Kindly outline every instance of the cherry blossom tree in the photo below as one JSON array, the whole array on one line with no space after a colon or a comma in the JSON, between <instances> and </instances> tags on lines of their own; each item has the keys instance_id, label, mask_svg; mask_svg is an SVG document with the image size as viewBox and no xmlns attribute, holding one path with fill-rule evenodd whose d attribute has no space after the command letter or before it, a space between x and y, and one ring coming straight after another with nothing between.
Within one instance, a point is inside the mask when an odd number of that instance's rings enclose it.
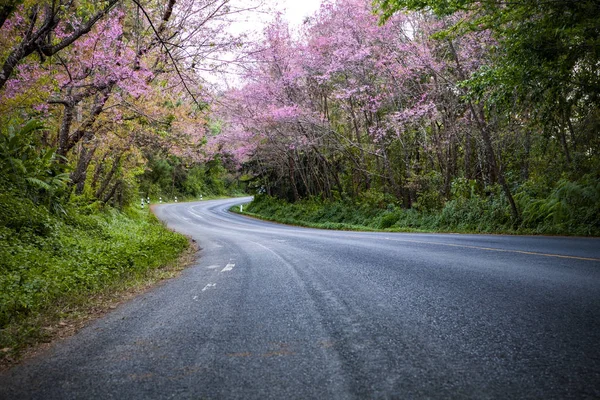
<instances>
[{"instance_id":1,"label":"cherry blossom tree","mask_svg":"<svg viewBox=\"0 0 600 400\"><path fill-rule=\"evenodd\" d=\"M481 106L463 98L465 93L460 84L489 60L486 54L495 43L486 30L466 36L437 40L432 37L453 22L421 14L393 14L386 25L380 25L368 2L360 0L340 0L325 3L303 28L302 37L291 38L285 25L278 19L265 31L265 39L256 52L255 67L249 71L246 86L231 93L232 112L222 114L227 122L224 137L238 137L240 132L252 137L255 149L249 161L256 175L267 177L271 185L282 188L279 194L292 200L309 195L333 196L333 191L355 195L374 189L392 194L407 207L417 204L423 192L439 192L435 205L450 197L451 182L459 173L459 157L463 158L464 172L469 178L477 177L491 185L497 181L507 187L495 158L488 119L482 119ZM481 147L476 137L484 137ZM250 154L245 146L245 158Z\"/></svg>"},{"instance_id":2,"label":"cherry blossom tree","mask_svg":"<svg viewBox=\"0 0 600 400\"><path fill-rule=\"evenodd\" d=\"M118 193L114 188L122 184L119 177L127 153L141 155L159 148L194 162L203 160L201 148L206 130L205 114L211 99L199 70L210 71L216 67L218 54L238 45L240 41L223 29L242 8L229 7L229 0L144 0L131 3L113 1L69 3L56 1L38 2L24 1L10 3L0 9L3 51L0 55L4 67L0 81L0 108L4 122L35 117L45 120L48 130L43 131L45 145L56 148L56 161L72 168L71 179L77 193L82 193L90 177L87 171L90 166L95 168L94 181L98 180L103 170L108 183L95 196L107 200L106 193ZM115 168L106 169L97 165L111 160Z\"/></svg>"}]
</instances>

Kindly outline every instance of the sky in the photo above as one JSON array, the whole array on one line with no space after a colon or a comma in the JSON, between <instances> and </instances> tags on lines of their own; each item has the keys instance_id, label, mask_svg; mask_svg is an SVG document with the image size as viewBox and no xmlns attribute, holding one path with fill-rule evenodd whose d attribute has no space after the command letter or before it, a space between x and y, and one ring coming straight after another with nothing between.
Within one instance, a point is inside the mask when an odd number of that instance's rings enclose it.
<instances>
[{"instance_id":1,"label":"sky","mask_svg":"<svg viewBox=\"0 0 600 400\"><path fill-rule=\"evenodd\" d=\"M323 0L279 0L278 8L281 10L285 9L285 18L293 25L297 26L301 24L306 16L312 15L319 7L322 1Z\"/></svg>"},{"instance_id":2,"label":"sky","mask_svg":"<svg viewBox=\"0 0 600 400\"><path fill-rule=\"evenodd\" d=\"M240 15L237 22L230 27L230 30L235 33L241 33L249 30L254 31L262 31L262 27L269 21L273 19L273 10L282 12L284 17L290 23L291 27L297 27L301 25L306 17L313 15L319 8L323 0L263 0L263 5L260 9L262 11L251 11ZM243 0L232 0L230 4L238 8L243 8L248 7L249 3Z\"/></svg>"},{"instance_id":3,"label":"sky","mask_svg":"<svg viewBox=\"0 0 600 400\"><path fill-rule=\"evenodd\" d=\"M261 37L264 28L274 17L273 10L282 12L284 17L289 23L292 32L302 24L305 18L314 14L319 8L323 0L263 0L263 7L258 10L245 12L238 15L235 21L229 26L228 31L234 35L248 35L248 39ZM207 82L214 83L222 83L235 86L241 83L236 76L236 68L232 67L231 69L227 69L227 76L208 74L201 74ZM243 0L231 0L230 4L235 8L243 9L249 6L250 2ZM227 59L232 59L233 55L222 54L220 58Z\"/></svg>"}]
</instances>

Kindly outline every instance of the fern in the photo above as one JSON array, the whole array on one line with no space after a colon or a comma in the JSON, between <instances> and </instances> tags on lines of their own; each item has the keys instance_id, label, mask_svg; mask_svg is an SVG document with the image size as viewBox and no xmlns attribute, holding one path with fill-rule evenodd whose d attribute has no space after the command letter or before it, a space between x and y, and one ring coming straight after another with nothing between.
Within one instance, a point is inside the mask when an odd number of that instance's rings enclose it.
<instances>
[{"instance_id":1,"label":"fern","mask_svg":"<svg viewBox=\"0 0 600 400\"><path fill-rule=\"evenodd\" d=\"M52 186L48 183L38 178L34 177L27 177L26 180L29 183L35 188L39 189L48 190L48 191L52 189Z\"/></svg>"}]
</instances>

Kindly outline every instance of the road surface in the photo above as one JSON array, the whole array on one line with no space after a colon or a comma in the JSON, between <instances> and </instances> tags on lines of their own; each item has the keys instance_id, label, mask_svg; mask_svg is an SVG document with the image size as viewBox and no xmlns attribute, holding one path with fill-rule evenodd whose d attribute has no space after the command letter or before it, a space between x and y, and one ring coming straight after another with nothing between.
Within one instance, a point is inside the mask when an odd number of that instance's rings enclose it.
<instances>
[{"instance_id":1,"label":"road surface","mask_svg":"<svg viewBox=\"0 0 600 400\"><path fill-rule=\"evenodd\" d=\"M191 236L202 246L197 263L174 279L120 307L71 338L58 343L50 351L0 375L0 398L89 399L329 399L498 398L541 399L600 398L600 239L580 238L339 232L291 227L260 221L229 213L227 209L241 199L159 205L154 212L172 228Z\"/></svg>"}]
</instances>

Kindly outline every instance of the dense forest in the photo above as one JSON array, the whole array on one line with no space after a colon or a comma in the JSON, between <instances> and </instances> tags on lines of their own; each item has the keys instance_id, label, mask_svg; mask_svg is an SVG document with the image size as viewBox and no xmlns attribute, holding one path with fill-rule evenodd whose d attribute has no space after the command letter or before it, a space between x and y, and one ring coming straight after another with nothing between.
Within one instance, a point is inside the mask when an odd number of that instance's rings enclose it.
<instances>
[{"instance_id":1,"label":"dense forest","mask_svg":"<svg viewBox=\"0 0 600 400\"><path fill-rule=\"evenodd\" d=\"M600 234L600 161L599 157L600 95L599 57L600 43L600 7L596 1L487 1L403 0L375 1L375 8L366 0L341 0L325 3L316 15L306 20L297 36L279 19L269 26L246 74L246 86L227 94L227 105L221 112L226 128L222 138L245 160L244 167L255 180L256 189L286 202L261 199L260 214L268 217L283 206L283 215L298 211L297 223L307 218L322 222L337 222L374 227L419 228L453 230L588 234ZM303 215L298 209L316 208L316 216ZM324 212L334 205L341 212Z\"/></svg>"},{"instance_id":2,"label":"dense forest","mask_svg":"<svg viewBox=\"0 0 600 400\"><path fill-rule=\"evenodd\" d=\"M198 0L5 0L0 7L0 358L17 354L29 339L44 335L37 317L68 297L97 292L123 278L172 262L188 246L185 238L168 231L150 214L148 203L251 193L257 197L247 210L262 217L335 228L538 233L600 235L600 6L597 1L395 0L328 0L299 27L291 26L276 12L258 40L228 30L240 14L265 7L262 1ZM234 85L217 85L206 79L241 71Z\"/></svg>"}]
</instances>

